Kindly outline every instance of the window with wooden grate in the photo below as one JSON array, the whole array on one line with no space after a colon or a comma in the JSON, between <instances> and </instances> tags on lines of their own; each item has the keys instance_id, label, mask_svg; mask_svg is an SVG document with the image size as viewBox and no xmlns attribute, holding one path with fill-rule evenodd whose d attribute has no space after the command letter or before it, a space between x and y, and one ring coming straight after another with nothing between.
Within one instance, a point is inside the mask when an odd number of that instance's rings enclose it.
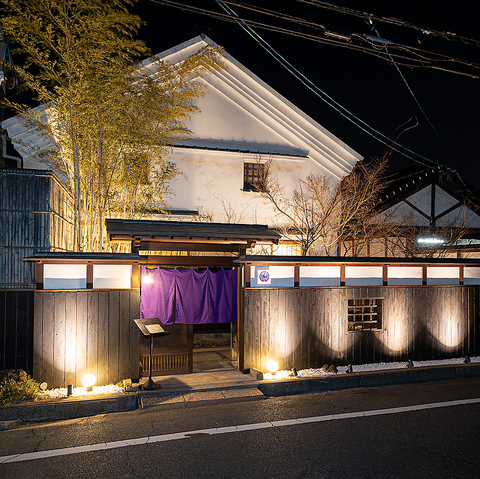
<instances>
[{"instance_id":1,"label":"window with wooden grate","mask_svg":"<svg viewBox=\"0 0 480 479\"><path fill-rule=\"evenodd\" d=\"M361 331L382 330L382 298L358 298L356 299L348 299L348 332Z\"/></svg>"},{"instance_id":2,"label":"window with wooden grate","mask_svg":"<svg viewBox=\"0 0 480 479\"><path fill-rule=\"evenodd\" d=\"M264 172L265 164L257 162L252 163L244 162L244 181L243 190L248 191L256 191L262 179Z\"/></svg>"}]
</instances>

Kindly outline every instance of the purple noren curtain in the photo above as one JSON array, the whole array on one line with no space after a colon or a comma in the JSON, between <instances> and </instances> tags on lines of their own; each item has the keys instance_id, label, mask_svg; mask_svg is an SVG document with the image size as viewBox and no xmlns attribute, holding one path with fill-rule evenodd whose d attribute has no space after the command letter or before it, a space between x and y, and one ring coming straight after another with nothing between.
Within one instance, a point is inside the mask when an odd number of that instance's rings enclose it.
<instances>
[{"instance_id":1,"label":"purple noren curtain","mask_svg":"<svg viewBox=\"0 0 480 479\"><path fill-rule=\"evenodd\" d=\"M148 282L144 282L145 266L141 266L142 283L140 313L140 318L149 318L158 317L163 324L174 324L174 319L173 310L175 294L175 282L176 270L170 270L157 268L153 270L149 270L149 275L152 281Z\"/></svg>"},{"instance_id":2,"label":"purple noren curtain","mask_svg":"<svg viewBox=\"0 0 480 479\"><path fill-rule=\"evenodd\" d=\"M207 292L208 270L198 272L192 269L190 270L177 270L176 283L176 310L175 323L182 324L201 324L209 322L209 313Z\"/></svg>"},{"instance_id":3,"label":"purple noren curtain","mask_svg":"<svg viewBox=\"0 0 480 479\"><path fill-rule=\"evenodd\" d=\"M157 317L165 324L196 324L237 322L237 269L213 272L208 269L203 271L187 270L171 270L158 268L149 271L149 275L153 281L147 284L142 280L141 303L141 318ZM142 278L145 272L145 267L142 266ZM174 304L176 305L175 318L173 314Z\"/></svg>"},{"instance_id":4,"label":"purple noren curtain","mask_svg":"<svg viewBox=\"0 0 480 479\"><path fill-rule=\"evenodd\" d=\"M237 318L237 268L230 270L221 270L216 272L209 271L209 293L210 323L225 323L236 322Z\"/></svg>"}]
</instances>

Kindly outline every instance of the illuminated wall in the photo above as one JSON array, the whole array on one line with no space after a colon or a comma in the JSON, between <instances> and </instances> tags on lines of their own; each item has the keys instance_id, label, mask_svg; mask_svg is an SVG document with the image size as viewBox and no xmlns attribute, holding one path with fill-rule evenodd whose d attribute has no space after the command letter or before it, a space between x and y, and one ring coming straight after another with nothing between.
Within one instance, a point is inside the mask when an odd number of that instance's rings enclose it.
<instances>
[{"instance_id":1,"label":"illuminated wall","mask_svg":"<svg viewBox=\"0 0 480 479\"><path fill-rule=\"evenodd\" d=\"M244 318L245 342L245 368L255 368L266 372L266 362L270 359L276 360L281 369L321 367L325 363L339 365L444 358L480 355L480 309L474 305L480 300L480 286L421 286L387 287L290 288L246 288ZM347 310L348 300L355 298L382 298L382 328L377 331L348 331Z\"/></svg>"},{"instance_id":2,"label":"illuminated wall","mask_svg":"<svg viewBox=\"0 0 480 479\"><path fill-rule=\"evenodd\" d=\"M139 330L132 319L139 318L140 294L138 290L122 291L103 291L86 290L82 291L35 291L35 306L33 348L33 379L47 382L49 388L56 387L66 387L69 383L75 387L81 386L82 377L88 373L95 375L98 385L114 384L124 379L139 377Z\"/></svg>"}]
</instances>

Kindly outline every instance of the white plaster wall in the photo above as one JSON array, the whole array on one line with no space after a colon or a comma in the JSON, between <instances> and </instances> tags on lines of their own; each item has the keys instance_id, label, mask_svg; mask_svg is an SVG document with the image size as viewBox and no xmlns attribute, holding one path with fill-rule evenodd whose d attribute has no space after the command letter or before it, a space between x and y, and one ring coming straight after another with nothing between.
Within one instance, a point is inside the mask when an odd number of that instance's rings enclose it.
<instances>
[{"instance_id":1,"label":"white plaster wall","mask_svg":"<svg viewBox=\"0 0 480 479\"><path fill-rule=\"evenodd\" d=\"M403 202L398 205L396 205L386 210L383 215L392 219L388 223L397 224L403 224L423 226L428 226L430 221Z\"/></svg>"},{"instance_id":2,"label":"white plaster wall","mask_svg":"<svg viewBox=\"0 0 480 479\"><path fill-rule=\"evenodd\" d=\"M383 286L383 268L376 266L347 266L345 269L345 285L348 286Z\"/></svg>"},{"instance_id":3,"label":"white plaster wall","mask_svg":"<svg viewBox=\"0 0 480 479\"><path fill-rule=\"evenodd\" d=\"M294 266L290 266L251 266L251 287L294 287ZM259 271L263 271L268 270L270 277L270 282L267 284L262 284L258 281L258 277Z\"/></svg>"},{"instance_id":4,"label":"white plaster wall","mask_svg":"<svg viewBox=\"0 0 480 479\"><path fill-rule=\"evenodd\" d=\"M82 289L86 288L86 265L70 264L44 264L44 289L48 290L49 289Z\"/></svg>"},{"instance_id":5,"label":"white plaster wall","mask_svg":"<svg viewBox=\"0 0 480 479\"><path fill-rule=\"evenodd\" d=\"M293 154L305 154L284 137L275 131L258 117L239 103L243 101L234 90L229 97L209 85L207 94L198 100L198 106L202 112L198 115L194 115L185 125L194 133L188 143L200 144L204 141L212 146L217 145L234 148L248 143L253 148L263 148L267 152L289 152Z\"/></svg>"},{"instance_id":6,"label":"white plaster wall","mask_svg":"<svg viewBox=\"0 0 480 479\"><path fill-rule=\"evenodd\" d=\"M464 284L467 285L479 285L480 283L480 267L468 267L468 266L464 268Z\"/></svg>"},{"instance_id":7,"label":"white plaster wall","mask_svg":"<svg viewBox=\"0 0 480 479\"><path fill-rule=\"evenodd\" d=\"M480 228L480 217L471 210L464 206L460 206L462 207L457 208L444 216L437 221L437 226L454 225L458 225L459 227L463 227Z\"/></svg>"},{"instance_id":8,"label":"white plaster wall","mask_svg":"<svg viewBox=\"0 0 480 479\"><path fill-rule=\"evenodd\" d=\"M299 283L300 287L306 287L310 286L314 287L319 286L340 286L340 266L300 266L300 274Z\"/></svg>"},{"instance_id":9,"label":"white plaster wall","mask_svg":"<svg viewBox=\"0 0 480 479\"><path fill-rule=\"evenodd\" d=\"M172 184L172 196L168 200L169 207L196 210L207 213L212 213L215 222L229 222L273 225L283 222L277 214L271 204L254 192L248 191L242 191L243 187L244 161L256 162L256 155L233 152L193 149L175 148L170 156L170 160L175 163L186 175L179 175ZM279 182L287 192L296 186L298 178L312 172L318 171L318 167L309 159L274 157L274 172L278 177ZM233 216L228 213L234 211Z\"/></svg>"},{"instance_id":10,"label":"white plaster wall","mask_svg":"<svg viewBox=\"0 0 480 479\"><path fill-rule=\"evenodd\" d=\"M459 267L427 267L427 285L459 285Z\"/></svg>"},{"instance_id":11,"label":"white plaster wall","mask_svg":"<svg viewBox=\"0 0 480 479\"><path fill-rule=\"evenodd\" d=\"M105 289L110 288L117 289L130 289L132 286L132 265L93 265L93 289Z\"/></svg>"},{"instance_id":12,"label":"white plaster wall","mask_svg":"<svg viewBox=\"0 0 480 479\"><path fill-rule=\"evenodd\" d=\"M398 286L417 285L422 285L423 277L423 267L398 267L388 266L388 285Z\"/></svg>"},{"instance_id":13,"label":"white plaster wall","mask_svg":"<svg viewBox=\"0 0 480 479\"><path fill-rule=\"evenodd\" d=\"M419 191L413 195L407 198L407 200L423 212L429 216L431 212L431 184L425 188Z\"/></svg>"}]
</instances>

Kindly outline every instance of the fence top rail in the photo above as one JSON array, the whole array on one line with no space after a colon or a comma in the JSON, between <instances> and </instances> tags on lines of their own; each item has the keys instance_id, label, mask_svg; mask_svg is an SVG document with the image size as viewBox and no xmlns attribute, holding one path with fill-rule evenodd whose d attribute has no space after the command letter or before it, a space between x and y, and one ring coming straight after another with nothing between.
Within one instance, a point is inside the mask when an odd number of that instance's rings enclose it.
<instances>
[{"instance_id":1,"label":"fence top rail","mask_svg":"<svg viewBox=\"0 0 480 479\"><path fill-rule=\"evenodd\" d=\"M480 259L470 258L409 258L387 257L339 257L317 256L314 257L298 256L243 255L232 262L243 265L258 265L273 266L277 265L306 266L418 266L476 266L480 267Z\"/></svg>"}]
</instances>

